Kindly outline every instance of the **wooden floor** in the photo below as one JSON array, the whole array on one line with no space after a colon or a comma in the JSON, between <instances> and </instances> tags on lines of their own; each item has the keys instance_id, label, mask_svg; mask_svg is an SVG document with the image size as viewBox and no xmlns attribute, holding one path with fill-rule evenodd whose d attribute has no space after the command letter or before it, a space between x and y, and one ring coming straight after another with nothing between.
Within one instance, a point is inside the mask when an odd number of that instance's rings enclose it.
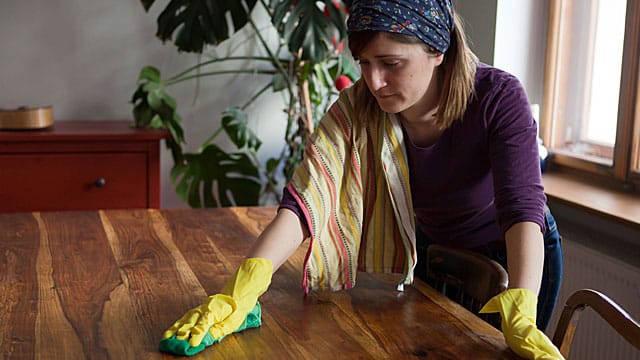
<instances>
[{"instance_id":1,"label":"wooden floor","mask_svg":"<svg viewBox=\"0 0 640 360\"><path fill-rule=\"evenodd\" d=\"M188 309L200 304L208 295L218 291L243 258L254 239L275 214L275 208L228 208L201 210L134 210L0 214L0 350L4 359L156 359L173 357L157 351L162 332ZM468 312L421 283L401 293L394 291L398 276L359 273L357 287L348 291L303 295L301 287L304 246L275 274L269 291L260 298L263 308L263 326L231 336L193 358L306 359L389 359L393 358L472 359L517 358L506 346L500 333Z\"/></svg>"}]
</instances>

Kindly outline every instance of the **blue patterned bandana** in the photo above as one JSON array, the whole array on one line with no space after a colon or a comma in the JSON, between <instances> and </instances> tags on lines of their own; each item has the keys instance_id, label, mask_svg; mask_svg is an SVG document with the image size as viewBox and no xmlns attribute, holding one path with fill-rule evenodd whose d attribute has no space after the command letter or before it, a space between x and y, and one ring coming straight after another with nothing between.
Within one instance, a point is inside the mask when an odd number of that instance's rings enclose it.
<instances>
[{"instance_id":1,"label":"blue patterned bandana","mask_svg":"<svg viewBox=\"0 0 640 360\"><path fill-rule=\"evenodd\" d=\"M441 53L445 53L450 44L450 35L454 28L453 9L450 0L354 0L349 10L349 17L347 23L349 32L368 30L390 32L415 36Z\"/></svg>"}]
</instances>

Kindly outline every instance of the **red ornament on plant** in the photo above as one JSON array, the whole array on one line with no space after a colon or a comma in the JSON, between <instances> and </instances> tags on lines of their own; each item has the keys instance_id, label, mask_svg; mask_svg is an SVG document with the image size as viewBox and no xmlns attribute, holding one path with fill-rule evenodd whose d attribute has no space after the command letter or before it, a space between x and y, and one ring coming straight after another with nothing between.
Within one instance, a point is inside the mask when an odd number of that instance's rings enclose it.
<instances>
[{"instance_id":1,"label":"red ornament on plant","mask_svg":"<svg viewBox=\"0 0 640 360\"><path fill-rule=\"evenodd\" d=\"M338 91L339 91L352 85L352 81L351 80L348 76L345 75L341 75L336 78L335 82L335 86Z\"/></svg>"}]
</instances>

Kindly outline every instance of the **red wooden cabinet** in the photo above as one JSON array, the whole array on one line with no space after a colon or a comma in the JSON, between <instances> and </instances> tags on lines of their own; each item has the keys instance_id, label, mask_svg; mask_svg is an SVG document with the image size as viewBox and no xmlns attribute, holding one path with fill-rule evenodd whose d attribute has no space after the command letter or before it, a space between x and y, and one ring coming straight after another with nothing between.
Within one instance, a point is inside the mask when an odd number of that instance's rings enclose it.
<instances>
[{"instance_id":1,"label":"red wooden cabinet","mask_svg":"<svg viewBox=\"0 0 640 360\"><path fill-rule=\"evenodd\" d=\"M58 121L52 128L34 131L0 131L0 212L142 208L160 208L160 166L159 141L170 136L166 131L134 129L129 121Z\"/></svg>"}]
</instances>

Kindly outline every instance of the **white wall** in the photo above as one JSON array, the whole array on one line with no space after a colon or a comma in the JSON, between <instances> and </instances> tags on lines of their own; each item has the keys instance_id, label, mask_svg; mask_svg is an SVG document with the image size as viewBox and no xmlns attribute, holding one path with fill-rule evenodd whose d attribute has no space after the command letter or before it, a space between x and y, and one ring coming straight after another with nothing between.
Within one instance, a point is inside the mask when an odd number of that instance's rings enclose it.
<instances>
[{"instance_id":1,"label":"white wall","mask_svg":"<svg viewBox=\"0 0 640 360\"><path fill-rule=\"evenodd\" d=\"M542 98L542 92L546 35L547 2L536 0L497 0L494 58L493 65L512 73L520 79L528 93L531 103L541 104Z\"/></svg>"},{"instance_id":2,"label":"white wall","mask_svg":"<svg viewBox=\"0 0 640 360\"><path fill-rule=\"evenodd\" d=\"M135 89L139 70L146 65L158 66L164 76L172 75L198 61L197 55L178 53L171 43L164 45L155 36L157 15L167 2L158 0L147 14L139 1L72 0L22 0L0 2L0 108L14 108L21 105L32 106L53 105L55 121L113 119L132 120L130 99ZM194 81L170 88L169 92L178 99L178 109L185 123L188 149L193 150L208 137L219 121L219 113L228 106L243 103L264 79L259 75L238 77L230 76L211 78L201 81L199 90ZM279 96L272 96L250 109L254 120L259 122L258 135L275 141L263 145L260 156L264 158L279 151L282 144L283 125ZM170 154L162 147L162 207L186 207L177 197L168 179L172 162ZM256 47L255 41L234 40L216 50L222 52L239 46Z\"/></svg>"},{"instance_id":3,"label":"white wall","mask_svg":"<svg viewBox=\"0 0 640 360\"><path fill-rule=\"evenodd\" d=\"M524 86L532 103L540 104L542 97L543 74L546 33L547 1L535 0L454 0L454 5L458 13L463 17L470 42L472 48L481 61L507 71L518 77Z\"/></svg>"},{"instance_id":4,"label":"white wall","mask_svg":"<svg viewBox=\"0 0 640 360\"><path fill-rule=\"evenodd\" d=\"M481 61L487 64L494 64L494 59L495 37L496 26L497 4L498 0L453 0L454 10L462 17L466 34L469 40L469 44L471 48Z\"/></svg>"}]
</instances>

